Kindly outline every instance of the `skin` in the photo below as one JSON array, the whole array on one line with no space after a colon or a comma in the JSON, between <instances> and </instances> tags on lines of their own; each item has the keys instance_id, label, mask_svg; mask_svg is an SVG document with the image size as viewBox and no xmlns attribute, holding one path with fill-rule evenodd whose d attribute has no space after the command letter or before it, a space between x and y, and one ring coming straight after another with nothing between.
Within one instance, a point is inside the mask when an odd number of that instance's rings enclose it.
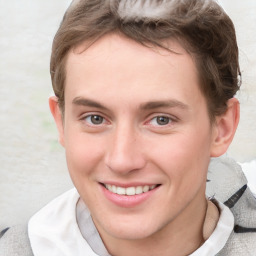
<instances>
[{"instance_id":1,"label":"skin","mask_svg":"<svg viewBox=\"0 0 256 256\"><path fill-rule=\"evenodd\" d=\"M221 116L216 118L216 122L212 125L209 119L206 101L200 90L196 67L190 55L176 42L172 40L168 42L172 49L180 54L172 53L162 49L150 49L122 36L115 34L110 34L101 38L84 51L85 44L81 44L69 53L66 65L65 112L63 117L55 97L50 97L50 107L59 131L60 142L65 148L68 167L73 182L82 198L90 210L94 222L110 255L187 255L193 252L203 243L202 232L206 209L205 189L208 164L211 156L219 156L226 151L233 138L239 118L239 105L236 99L229 100L227 112ZM146 184L159 184L158 188L143 202L133 207L121 207L109 201L104 195L102 183L115 184L123 186ZM159 122L159 117L163 117Z\"/></svg>"}]
</instances>

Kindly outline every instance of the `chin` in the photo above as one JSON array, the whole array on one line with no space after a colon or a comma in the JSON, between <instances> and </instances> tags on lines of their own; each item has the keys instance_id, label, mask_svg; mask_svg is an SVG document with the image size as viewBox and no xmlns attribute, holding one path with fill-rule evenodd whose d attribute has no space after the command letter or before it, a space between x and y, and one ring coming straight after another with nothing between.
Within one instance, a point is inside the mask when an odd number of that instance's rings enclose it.
<instances>
[{"instance_id":1,"label":"chin","mask_svg":"<svg viewBox=\"0 0 256 256\"><path fill-rule=\"evenodd\" d=\"M142 240L147 238L151 236L156 233L152 230L144 230L146 229L141 230L141 228L135 227L137 228L126 230L121 229L115 230L111 230L109 234L117 239L128 240Z\"/></svg>"},{"instance_id":2,"label":"chin","mask_svg":"<svg viewBox=\"0 0 256 256\"><path fill-rule=\"evenodd\" d=\"M157 225L156 221L150 221L145 219L144 217L144 221L140 219L135 220L136 217L132 217L130 221L126 219L118 220L118 218L114 218L114 221L106 222L107 221L105 218L103 225L96 225L100 234L102 231L106 234L117 239L128 240L139 240L148 238L157 233L165 226L165 222L163 225Z\"/></svg>"}]
</instances>

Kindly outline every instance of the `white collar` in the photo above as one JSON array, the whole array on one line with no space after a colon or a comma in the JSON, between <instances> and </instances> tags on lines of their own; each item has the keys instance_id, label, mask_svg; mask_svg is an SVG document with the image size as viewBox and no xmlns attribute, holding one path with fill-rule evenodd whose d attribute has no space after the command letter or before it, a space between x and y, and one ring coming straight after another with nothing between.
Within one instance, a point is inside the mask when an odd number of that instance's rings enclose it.
<instances>
[{"instance_id":1,"label":"white collar","mask_svg":"<svg viewBox=\"0 0 256 256\"><path fill-rule=\"evenodd\" d=\"M31 218L28 225L28 232L30 241L34 256L43 256L47 255L56 256L82 256L86 255L95 256L100 256L91 249L94 247L88 239L87 242L84 238L88 232L85 228L85 225L79 228L78 224L84 223L89 220L83 218L88 218L87 214L79 214L76 212L77 206L80 197L76 189L72 189L52 201ZM193 253L189 256L215 256L224 247L234 227L234 218L229 208L218 201L218 206L220 210L220 218L215 230L205 243ZM81 212L89 213L88 208L80 206ZM94 234L99 234L93 224L92 226ZM104 246L103 243L99 246L104 255ZM77 223L77 217L79 218Z\"/></svg>"},{"instance_id":2,"label":"white collar","mask_svg":"<svg viewBox=\"0 0 256 256\"><path fill-rule=\"evenodd\" d=\"M30 219L28 225L28 233L32 249L34 256L43 256L47 255L56 256L85 256L83 255L97 256L83 237L77 224L76 217L76 205L79 199L79 195L76 189L72 189L55 199L43 208Z\"/></svg>"},{"instance_id":3,"label":"white collar","mask_svg":"<svg viewBox=\"0 0 256 256\"><path fill-rule=\"evenodd\" d=\"M233 230L234 226L234 217L232 213L228 207L218 201L215 200L220 211L220 217L216 227L214 231L211 235L204 243L204 244L193 253L189 256L213 256L220 252L223 248L227 242Z\"/></svg>"}]
</instances>

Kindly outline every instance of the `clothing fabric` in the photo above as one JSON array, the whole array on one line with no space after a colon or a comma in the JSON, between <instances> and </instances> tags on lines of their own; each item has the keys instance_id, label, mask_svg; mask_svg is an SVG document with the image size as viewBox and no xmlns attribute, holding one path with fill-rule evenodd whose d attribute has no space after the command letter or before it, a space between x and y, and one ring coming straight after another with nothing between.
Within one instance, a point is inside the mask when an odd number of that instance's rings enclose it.
<instances>
[{"instance_id":1,"label":"clothing fabric","mask_svg":"<svg viewBox=\"0 0 256 256\"><path fill-rule=\"evenodd\" d=\"M3 256L34 256L31 248L29 239L28 234L27 226L23 225L25 226L17 226L10 228L5 232L0 240L0 255Z\"/></svg>"},{"instance_id":2,"label":"clothing fabric","mask_svg":"<svg viewBox=\"0 0 256 256\"><path fill-rule=\"evenodd\" d=\"M226 157L218 158L212 159L208 172L208 179L207 190L206 192L208 196L213 197L222 202L229 207L233 214L235 219L235 224L234 229L227 243L223 249L217 256L255 256L256 254L256 199L250 190L247 186L247 180L242 170L240 165L236 163L233 159Z\"/></svg>"},{"instance_id":3,"label":"clothing fabric","mask_svg":"<svg viewBox=\"0 0 256 256\"><path fill-rule=\"evenodd\" d=\"M0 248L1 256L41 256L45 255L58 256L84 255L93 256L109 256L94 225L86 205L80 200L79 193L74 189L54 200L30 219L28 227L28 234L26 228L17 227L11 228L6 232L0 240ZM247 182L239 166L232 160L227 158L213 159L209 169L207 195L213 197L220 202L217 203L221 213L220 218L216 228L208 240L190 256L216 255L217 256L256 256L256 200L247 186ZM234 223L231 221L235 219Z\"/></svg>"}]
</instances>

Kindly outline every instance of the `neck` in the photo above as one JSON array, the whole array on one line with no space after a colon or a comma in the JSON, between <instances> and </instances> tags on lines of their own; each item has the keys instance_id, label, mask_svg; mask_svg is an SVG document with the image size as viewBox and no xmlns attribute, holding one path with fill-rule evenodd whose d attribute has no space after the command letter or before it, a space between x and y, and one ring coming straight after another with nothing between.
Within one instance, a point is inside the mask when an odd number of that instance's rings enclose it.
<instances>
[{"instance_id":1,"label":"neck","mask_svg":"<svg viewBox=\"0 0 256 256\"><path fill-rule=\"evenodd\" d=\"M205 217L207 209L207 202L205 198L201 198L199 203L191 203L172 221L163 228L150 236L139 240L127 240L117 239L111 236L101 233L101 236L110 254L116 256L126 256L130 255L143 256L148 256L152 255L165 256L169 255L182 256L191 254L202 245L204 241L203 234L203 229Z\"/></svg>"}]
</instances>

